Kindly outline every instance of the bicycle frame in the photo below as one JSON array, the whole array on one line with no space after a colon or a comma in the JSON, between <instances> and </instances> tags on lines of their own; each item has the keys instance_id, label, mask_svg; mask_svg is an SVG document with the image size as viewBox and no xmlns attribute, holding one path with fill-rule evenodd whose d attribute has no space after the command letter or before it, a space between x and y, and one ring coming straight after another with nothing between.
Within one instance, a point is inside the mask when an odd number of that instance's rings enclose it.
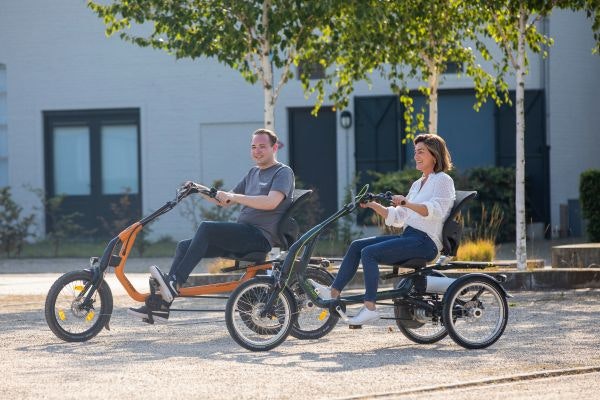
<instances>
[{"instance_id":1,"label":"bicycle frame","mask_svg":"<svg viewBox=\"0 0 600 400\"><path fill-rule=\"evenodd\" d=\"M367 184L354 196L353 201L345 205L339 210L328 218L305 233L292 245L281 267L274 270L275 285L262 313L262 317L268 314L276 298L284 289L294 272L303 290L318 307L328 308L331 313L343 314L346 304L355 304L364 302L364 294L341 297L337 299L325 300L321 299L313 287L306 279L305 272L318 238L324 229L340 218L353 212L360 202L377 196L383 198L392 194L374 195L367 193L369 185ZM493 263L479 262L456 262L448 263L446 257L442 256L433 264L420 269L398 275L404 278L410 278L417 275L425 276L440 270L456 269L458 267L465 269L483 269L497 265ZM413 304L428 309L433 308L430 304L417 298L407 297L404 289L399 288L390 290L378 291L376 295L376 302L384 300L399 299L406 303ZM504 296L510 297L501 286Z\"/></svg>"},{"instance_id":2,"label":"bicycle frame","mask_svg":"<svg viewBox=\"0 0 600 400\"><path fill-rule=\"evenodd\" d=\"M175 199L168 202L151 214L127 227L109 242L101 258L95 257L90 258L90 265L93 276L92 281L94 288L100 284L108 267L114 267L114 271L118 280L132 299L139 302L144 302L151 293L141 293L134 287L125 274L125 265L133 247L137 236L142 230L144 226L150 223L160 216L172 210L179 202L192 193L201 193L211 197L217 192L213 189L195 187L187 190L177 190ZM181 287L179 297L200 297L220 293L231 292L240 284L256 276L259 271L272 268L272 260L267 260L262 263L248 267L240 279L227 282L196 286ZM94 290L89 291L85 287L86 301L93 296Z\"/></svg>"}]
</instances>

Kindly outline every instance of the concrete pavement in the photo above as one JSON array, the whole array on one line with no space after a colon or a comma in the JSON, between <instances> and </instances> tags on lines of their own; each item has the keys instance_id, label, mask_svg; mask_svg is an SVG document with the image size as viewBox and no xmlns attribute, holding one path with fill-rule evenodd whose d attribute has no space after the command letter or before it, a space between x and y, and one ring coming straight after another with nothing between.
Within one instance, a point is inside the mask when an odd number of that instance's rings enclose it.
<instances>
[{"instance_id":1,"label":"concrete pavement","mask_svg":"<svg viewBox=\"0 0 600 400\"><path fill-rule=\"evenodd\" d=\"M510 302L508 326L502 338L490 348L476 351L463 349L447 338L433 345L418 345L403 337L393 322L385 320L359 330L351 330L340 324L324 338L312 341L302 341L291 338L270 352L254 353L241 349L229 336L224 324L222 312L192 313L173 313L168 324L150 326L129 318L125 311L132 303L127 297L116 295L110 330L85 343L65 343L55 337L46 325L43 314L44 295L26 296L0 295L0 337L3 371L0 392L6 399L72 399L84 397L91 399L122 398L145 399L190 398L225 399L287 399L303 397L319 399L508 399L554 399L575 398L600 399L597 382L600 363L600 340L598 334L600 315L600 289L555 292L518 292ZM223 301L187 300L180 306L203 306L223 309Z\"/></svg>"}]
</instances>

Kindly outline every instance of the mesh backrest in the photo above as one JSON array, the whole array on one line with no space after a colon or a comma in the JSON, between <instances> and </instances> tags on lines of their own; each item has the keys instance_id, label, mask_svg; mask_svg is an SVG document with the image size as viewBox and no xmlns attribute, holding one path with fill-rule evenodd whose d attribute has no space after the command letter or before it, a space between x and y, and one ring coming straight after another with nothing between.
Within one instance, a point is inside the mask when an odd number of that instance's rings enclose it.
<instances>
[{"instance_id":1,"label":"mesh backrest","mask_svg":"<svg viewBox=\"0 0 600 400\"><path fill-rule=\"evenodd\" d=\"M278 233L279 243L281 250L288 250L291 245L296 241L299 236L300 232L299 226L297 222L293 217L299 208L309 199L312 194L312 190L307 190L295 189L293 193L293 200L291 205L282 216L278 225Z\"/></svg>"},{"instance_id":2,"label":"mesh backrest","mask_svg":"<svg viewBox=\"0 0 600 400\"><path fill-rule=\"evenodd\" d=\"M443 246L442 253L447 256L456 256L456 253L459 246L462 235L462 225L457 220L462 208L468 201L477 196L477 191L456 191L456 197L451 211L443 226L442 235Z\"/></svg>"}]
</instances>

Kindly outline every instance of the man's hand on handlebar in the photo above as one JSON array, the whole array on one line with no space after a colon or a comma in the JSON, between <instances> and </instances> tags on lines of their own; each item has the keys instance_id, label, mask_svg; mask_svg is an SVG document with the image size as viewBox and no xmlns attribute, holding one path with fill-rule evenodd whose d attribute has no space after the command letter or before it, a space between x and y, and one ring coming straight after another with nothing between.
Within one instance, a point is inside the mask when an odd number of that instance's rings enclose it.
<instances>
[{"instance_id":1,"label":"man's hand on handlebar","mask_svg":"<svg viewBox=\"0 0 600 400\"><path fill-rule=\"evenodd\" d=\"M232 204L233 202L233 193L221 191L217 191L215 198L219 203L220 206L227 206Z\"/></svg>"}]
</instances>

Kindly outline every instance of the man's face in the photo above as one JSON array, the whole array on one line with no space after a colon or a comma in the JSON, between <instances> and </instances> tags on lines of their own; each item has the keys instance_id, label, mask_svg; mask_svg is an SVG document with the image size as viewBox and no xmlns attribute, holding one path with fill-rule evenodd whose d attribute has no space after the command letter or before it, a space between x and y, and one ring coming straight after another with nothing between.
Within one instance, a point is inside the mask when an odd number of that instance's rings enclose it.
<instances>
[{"instance_id":1,"label":"man's face","mask_svg":"<svg viewBox=\"0 0 600 400\"><path fill-rule=\"evenodd\" d=\"M253 136L251 144L251 154L256 163L256 165L260 167L263 166L267 167L274 163L275 153L277 149L277 143L273 147L270 142L269 136L264 134L258 134Z\"/></svg>"}]
</instances>

